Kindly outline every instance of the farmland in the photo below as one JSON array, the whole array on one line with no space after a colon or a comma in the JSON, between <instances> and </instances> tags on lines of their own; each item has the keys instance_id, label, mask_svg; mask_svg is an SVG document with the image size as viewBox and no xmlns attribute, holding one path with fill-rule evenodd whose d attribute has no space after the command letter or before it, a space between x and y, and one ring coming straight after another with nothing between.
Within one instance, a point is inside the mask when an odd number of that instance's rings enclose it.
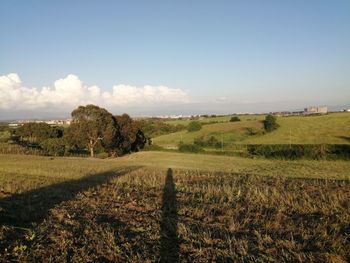
<instances>
[{"instance_id":1,"label":"farmland","mask_svg":"<svg viewBox=\"0 0 350 263\"><path fill-rule=\"evenodd\" d=\"M41 262L53 261L58 262L158 262L205 262L209 261L226 262L268 261L281 262L345 262L350 260L349 228L350 166L349 161L287 161L159 152L142 152L115 159L104 159L26 156L20 155L0 155L0 180L1 184L0 209L0 244L2 261Z\"/></svg>"},{"instance_id":2,"label":"farmland","mask_svg":"<svg viewBox=\"0 0 350 263\"><path fill-rule=\"evenodd\" d=\"M230 149L234 144L287 144L291 143L296 144L346 144L350 143L349 133L350 121L350 113L330 113L332 114L317 116L300 116L278 117L277 121L280 126L278 129L270 133L263 133L263 126L261 122L265 116L259 115L246 115L240 116L242 122L229 122L229 117L206 118L199 121L204 124L200 131L192 132L182 131L160 136L153 139L154 143L166 148L175 148L181 140L185 143L192 143L194 139L201 136L208 137L213 136L224 143L226 148ZM189 120L182 120L178 121L169 121L168 123L184 124L189 123ZM253 129L255 134L249 134L248 128Z\"/></svg>"}]
</instances>

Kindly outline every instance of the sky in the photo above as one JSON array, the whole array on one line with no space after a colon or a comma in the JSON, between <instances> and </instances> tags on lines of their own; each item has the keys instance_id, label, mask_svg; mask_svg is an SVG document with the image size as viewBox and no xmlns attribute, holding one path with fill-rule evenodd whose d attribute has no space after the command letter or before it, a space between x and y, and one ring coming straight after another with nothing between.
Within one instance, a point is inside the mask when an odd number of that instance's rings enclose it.
<instances>
[{"instance_id":1,"label":"sky","mask_svg":"<svg viewBox=\"0 0 350 263\"><path fill-rule=\"evenodd\" d=\"M136 116L176 114L259 112L300 109L312 105L324 105L333 106L350 104L350 1L294 0L206 1L202 0L170 1L165 0L93 1L77 1L1 0L0 8L0 119L23 118L68 117L71 111L79 105L92 103L106 108L114 114L126 112Z\"/></svg>"}]
</instances>

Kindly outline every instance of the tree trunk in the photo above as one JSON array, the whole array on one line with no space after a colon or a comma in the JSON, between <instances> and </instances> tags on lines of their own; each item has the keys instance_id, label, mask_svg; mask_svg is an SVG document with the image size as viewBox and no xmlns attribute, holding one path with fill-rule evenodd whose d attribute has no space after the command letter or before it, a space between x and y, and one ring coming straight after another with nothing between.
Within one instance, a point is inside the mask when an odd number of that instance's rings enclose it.
<instances>
[{"instance_id":1,"label":"tree trunk","mask_svg":"<svg viewBox=\"0 0 350 263\"><path fill-rule=\"evenodd\" d=\"M92 140L90 140L89 146L90 152L90 156L93 157L94 157L94 144Z\"/></svg>"},{"instance_id":2,"label":"tree trunk","mask_svg":"<svg viewBox=\"0 0 350 263\"><path fill-rule=\"evenodd\" d=\"M93 157L94 157L94 148L92 147L90 147L90 156Z\"/></svg>"}]
</instances>

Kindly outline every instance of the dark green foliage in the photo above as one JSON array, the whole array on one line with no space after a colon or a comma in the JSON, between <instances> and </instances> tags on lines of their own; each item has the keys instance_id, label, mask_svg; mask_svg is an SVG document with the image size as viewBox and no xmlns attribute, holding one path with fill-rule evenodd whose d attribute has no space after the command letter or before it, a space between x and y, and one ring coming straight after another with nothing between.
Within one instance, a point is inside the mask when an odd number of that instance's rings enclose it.
<instances>
[{"instance_id":1,"label":"dark green foliage","mask_svg":"<svg viewBox=\"0 0 350 263\"><path fill-rule=\"evenodd\" d=\"M193 143L196 145L203 147L210 147L219 148L221 147L221 143L218 141L216 137L212 136L211 136L207 139L204 138L204 136L199 137L195 138Z\"/></svg>"},{"instance_id":2,"label":"dark green foliage","mask_svg":"<svg viewBox=\"0 0 350 263\"><path fill-rule=\"evenodd\" d=\"M116 121L112 114L107 111L107 110L94 105L88 105L86 106L80 106L72 112L72 116L73 120L69 128L67 137L69 138L71 143L75 145L80 147L84 146L88 148L92 157L94 156L94 150L99 142L103 147L110 149L116 147L117 144L118 130Z\"/></svg>"},{"instance_id":3,"label":"dark green foliage","mask_svg":"<svg viewBox=\"0 0 350 263\"><path fill-rule=\"evenodd\" d=\"M279 124L277 122L277 118L274 116L270 114L268 115L267 115L264 121L263 120L265 130L268 132L270 132L277 129L279 126Z\"/></svg>"},{"instance_id":4,"label":"dark green foliage","mask_svg":"<svg viewBox=\"0 0 350 263\"><path fill-rule=\"evenodd\" d=\"M202 126L203 125L199 122L197 121L194 121L190 122L187 128L188 132L192 132L201 130Z\"/></svg>"},{"instance_id":5,"label":"dark green foliage","mask_svg":"<svg viewBox=\"0 0 350 263\"><path fill-rule=\"evenodd\" d=\"M128 114L124 114L120 116L115 116L117 123L119 132L119 136L115 150L120 154L124 154L138 151L144 147L147 142L147 140L143 132L140 127L139 123L132 120L132 118Z\"/></svg>"},{"instance_id":6,"label":"dark green foliage","mask_svg":"<svg viewBox=\"0 0 350 263\"><path fill-rule=\"evenodd\" d=\"M246 133L247 135L252 136L263 133L255 128L251 127L247 127L246 129L245 127Z\"/></svg>"},{"instance_id":7,"label":"dark green foliage","mask_svg":"<svg viewBox=\"0 0 350 263\"><path fill-rule=\"evenodd\" d=\"M342 145L338 144L292 144L294 145L281 144L271 145L268 144L264 145L247 145L248 154L260 156L268 158L287 159L299 159L303 158L308 159L350 159L350 145L346 144Z\"/></svg>"},{"instance_id":8,"label":"dark green foliage","mask_svg":"<svg viewBox=\"0 0 350 263\"><path fill-rule=\"evenodd\" d=\"M238 116L234 116L230 118L230 122L237 122L241 121L239 117Z\"/></svg>"},{"instance_id":9,"label":"dark green foliage","mask_svg":"<svg viewBox=\"0 0 350 263\"><path fill-rule=\"evenodd\" d=\"M196 153L203 152L203 150L201 146L194 144L188 144L180 143L179 146L178 150L181 152L185 152Z\"/></svg>"},{"instance_id":10,"label":"dark green foliage","mask_svg":"<svg viewBox=\"0 0 350 263\"><path fill-rule=\"evenodd\" d=\"M92 157L97 153L101 155L109 154L112 156L119 156L124 154L138 151L143 148L146 143L151 141L146 138L138 122L136 122L126 114L119 116L114 116L106 110L94 105L88 105L86 106L80 106L72 112L73 123L65 130L60 127L53 127L45 123L28 123L15 130L10 131L14 134L9 134L12 141L26 149L33 148L40 150L40 154L60 156L65 155L85 155L88 151ZM10 139L6 138L6 142Z\"/></svg>"},{"instance_id":11,"label":"dark green foliage","mask_svg":"<svg viewBox=\"0 0 350 263\"><path fill-rule=\"evenodd\" d=\"M145 119L143 120L138 120L137 123L138 123L140 128L144 133L147 138L151 138L171 133L180 131L186 129L186 126L180 124L174 125L168 124L161 120L157 119Z\"/></svg>"},{"instance_id":12,"label":"dark green foliage","mask_svg":"<svg viewBox=\"0 0 350 263\"><path fill-rule=\"evenodd\" d=\"M52 138L59 138L63 136L63 131L61 128L57 127L53 127L48 124L44 123L36 123L32 122L34 123L27 123L15 130L15 134L20 137L22 141L26 141L30 143L39 143L47 139Z\"/></svg>"},{"instance_id":13,"label":"dark green foliage","mask_svg":"<svg viewBox=\"0 0 350 263\"><path fill-rule=\"evenodd\" d=\"M62 138L50 138L45 140L40 143L40 146L42 149L47 155L62 156L65 154L66 150L66 143L64 139Z\"/></svg>"},{"instance_id":14,"label":"dark green foliage","mask_svg":"<svg viewBox=\"0 0 350 263\"><path fill-rule=\"evenodd\" d=\"M124 154L138 151L143 148L147 141L140 127L139 123L134 121L129 115L125 114L118 116L114 116L106 110L94 105L89 105L85 106L81 106L72 112L73 121L67 132L67 138L72 146L78 149L88 148L92 157L97 148L101 152L107 152L113 157L122 155Z\"/></svg>"}]
</instances>

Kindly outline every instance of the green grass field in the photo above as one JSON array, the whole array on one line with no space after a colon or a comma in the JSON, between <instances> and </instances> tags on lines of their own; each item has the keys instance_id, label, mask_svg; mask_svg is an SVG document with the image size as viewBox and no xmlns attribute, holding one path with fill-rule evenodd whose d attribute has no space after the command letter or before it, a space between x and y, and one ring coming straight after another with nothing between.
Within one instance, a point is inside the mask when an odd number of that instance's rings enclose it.
<instances>
[{"instance_id":1,"label":"green grass field","mask_svg":"<svg viewBox=\"0 0 350 263\"><path fill-rule=\"evenodd\" d=\"M201 136L207 137L212 136L216 137L219 141L223 140L226 148L229 149L236 144L289 144L290 142L294 144L319 144L323 143L334 144L346 144L350 143L350 113L331 113L331 114L320 116L304 116L278 117L277 121L281 127L271 133L252 135L247 134L247 128L253 128L257 131L262 131L263 127L261 121L264 117L260 115L247 116L241 117L242 121L234 123L228 122L229 117L220 117L227 122L204 125L200 131L194 132L181 131L157 137L153 139L154 143L166 148L176 148L178 144L181 140L186 143L193 143L194 138ZM201 121L207 121L212 118L208 118ZM190 121L182 121L187 123Z\"/></svg>"},{"instance_id":2,"label":"green grass field","mask_svg":"<svg viewBox=\"0 0 350 263\"><path fill-rule=\"evenodd\" d=\"M17 155L0 155L0 262L214 262L347 262L350 258L349 225L350 211L350 161L286 161L160 152L141 152L116 159L58 158Z\"/></svg>"},{"instance_id":3,"label":"green grass field","mask_svg":"<svg viewBox=\"0 0 350 263\"><path fill-rule=\"evenodd\" d=\"M204 124L212 122L219 122L217 123L224 122L229 122L229 121L232 116L236 116L237 115L233 115L231 116L226 116L210 117L204 118L206 117L200 117L197 121L202 122L200 123ZM245 115L239 115L239 118L243 121L257 121L262 120L264 119L264 115L251 114L247 114ZM175 125L179 124L187 126L191 121L190 119L176 119L172 120L169 120L165 122L169 124Z\"/></svg>"}]
</instances>

